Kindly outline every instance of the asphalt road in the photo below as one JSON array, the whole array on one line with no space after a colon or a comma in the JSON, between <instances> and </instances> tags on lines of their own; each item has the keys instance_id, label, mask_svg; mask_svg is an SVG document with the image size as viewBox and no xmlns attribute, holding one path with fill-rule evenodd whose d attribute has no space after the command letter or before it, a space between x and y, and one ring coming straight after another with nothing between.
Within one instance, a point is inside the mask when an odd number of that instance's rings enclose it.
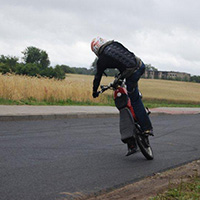
<instances>
[{"instance_id":1,"label":"asphalt road","mask_svg":"<svg viewBox=\"0 0 200 200\"><path fill-rule=\"evenodd\" d=\"M200 115L160 115L151 117L154 127L155 136L150 139L154 151L155 159L152 161L147 161L140 152L130 157L125 157L126 151L126 147L120 140L118 122L118 118L69 119L63 120L0 122L1 131L0 132L0 199L7 200L46 200L59 199L63 197L69 197L69 193L79 192L87 194L110 188L117 187L130 183L142 178L153 174L185 163L200 158Z\"/></svg>"}]
</instances>

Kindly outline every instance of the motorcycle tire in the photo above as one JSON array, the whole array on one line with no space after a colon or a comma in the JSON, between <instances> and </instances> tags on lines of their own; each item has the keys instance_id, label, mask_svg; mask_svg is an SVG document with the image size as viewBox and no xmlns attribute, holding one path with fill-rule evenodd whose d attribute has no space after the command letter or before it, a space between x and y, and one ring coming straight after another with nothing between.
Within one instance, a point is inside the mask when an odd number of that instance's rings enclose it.
<instances>
[{"instance_id":1,"label":"motorcycle tire","mask_svg":"<svg viewBox=\"0 0 200 200\"><path fill-rule=\"evenodd\" d=\"M154 158L153 151L150 145L149 140L147 136L137 135L136 140L137 138L137 143L143 155L144 155L147 160L153 160Z\"/></svg>"}]
</instances>

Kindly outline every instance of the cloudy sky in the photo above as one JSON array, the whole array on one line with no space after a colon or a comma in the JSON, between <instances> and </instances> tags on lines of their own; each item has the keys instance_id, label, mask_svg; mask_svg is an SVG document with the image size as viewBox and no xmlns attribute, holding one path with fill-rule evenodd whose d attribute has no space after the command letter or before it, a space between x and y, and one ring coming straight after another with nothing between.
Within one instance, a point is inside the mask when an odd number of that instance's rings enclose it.
<instances>
[{"instance_id":1,"label":"cloudy sky","mask_svg":"<svg viewBox=\"0 0 200 200\"><path fill-rule=\"evenodd\" d=\"M161 70L186 72L195 75L200 75L200 1L196 0L33 0L0 0L0 54L21 57L23 56L22 51L29 46L33 46L44 50L48 53L52 66L59 64L65 64L74 67L85 67L89 68L95 57L90 48L90 42L95 36L100 36L109 40L113 39L121 42L130 50L134 52L137 56L141 57L144 62L152 65Z\"/></svg>"}]
</instances>

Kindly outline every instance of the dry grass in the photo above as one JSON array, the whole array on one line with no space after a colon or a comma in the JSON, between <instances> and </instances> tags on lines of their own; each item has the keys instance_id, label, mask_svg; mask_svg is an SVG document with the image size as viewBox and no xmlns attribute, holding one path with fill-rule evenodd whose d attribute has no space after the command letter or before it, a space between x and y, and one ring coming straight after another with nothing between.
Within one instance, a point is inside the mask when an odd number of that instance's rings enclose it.
<instances>
[{"instance_id":1,"label":"dry grass","mask_svg":"<svg viewBox=\"0 0 200 200\"><path fill-rule=\"evenodd\" d=\"M142 79L140 82L140 88L145 98L150 99L162 99L175 102L183 102L188 103L186 102L198 104L200 103L200 84L198 83L186 82L174 81L164 80L146 79Z\"/></svg>"},{"instance_id":2,"label":"dry grass","mask_svg":"<svg viewBox=\"0 0 200 200\"><path fill-rule=\"evenodd\" d=\"M14 75L7 75L9 76L0 75L0 98L11 100L17 100L17 101L21 100L34 99L40 101L50 101L50 102L54 101L65 100L69 99L75 101L85 102L89 101L96 102L106 102L106 98L103 94L100 98L94 99L92 97L92 76L76 75L67 75L66 79L62 81L54 80L56 79L40 78L33 77Z\"/></svg>"},{"instance_id":3,"label":"dry grass","mask_svg":"<svg viewBox=\"0 0 200 200\"><path fill-rule=\"evenodd\" d=\"M68 74L65 80L61 81L56 80L52 79L31 77L14 75L5 76L0 74L0 98L11 100L21 100L34 99L40 101L57 101L71 99L69 100L84 102L100 102L107 103L108 100L107 95L101 95L100 98L94 99L92 97L92 88L93 76ZM140 90L142 91L144 97L148 99L163 99L177 102L181 102L200 103L200 84L194 83L159 80L141 79L139 83ZM113 77L103 77L102 84L106 84L113 81ZM110 90L107 94L113 94Z\"/></svg>"}]
</instances>

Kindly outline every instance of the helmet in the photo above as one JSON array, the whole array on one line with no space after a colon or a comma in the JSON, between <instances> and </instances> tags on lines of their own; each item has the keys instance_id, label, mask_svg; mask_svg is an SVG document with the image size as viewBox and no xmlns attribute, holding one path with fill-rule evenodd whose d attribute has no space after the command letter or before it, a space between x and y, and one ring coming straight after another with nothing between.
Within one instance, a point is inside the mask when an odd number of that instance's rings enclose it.
<instances>
[{"instance_id":1,"label":"helmet","mask_svg":"<svg viewBox=\"0 0 200 200\"><path fill-rule=\"evenodd\" d=\"M105 43L108 41L100 37L97 37L93 39L91 43L91 49L97 56L98 54L98 52L101 46L105 44Z\"/></svg>"}]
</instances>

